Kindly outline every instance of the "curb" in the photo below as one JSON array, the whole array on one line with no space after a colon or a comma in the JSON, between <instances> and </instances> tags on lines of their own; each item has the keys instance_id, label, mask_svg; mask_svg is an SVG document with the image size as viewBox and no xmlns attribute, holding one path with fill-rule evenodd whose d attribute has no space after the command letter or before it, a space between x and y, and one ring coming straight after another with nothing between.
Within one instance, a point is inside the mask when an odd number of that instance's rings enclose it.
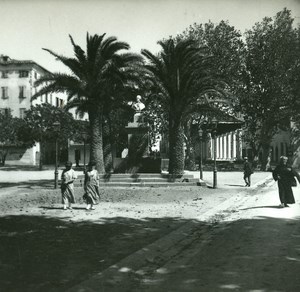
<instances>
[{"instance_id":1,"label":"curb","mask_svg":"<svg viewBox=\"0 0 300 292\"><path fill-rule=\"evenodd\" d=\"M245 196L245 191L241 191L203 214L191 222L185 223L180 227L161 238L137 251L129 255L125 258L101 272L91 277L91 278L76 285L67 290L67 292L85 292L108 291L120 291L120 285L126 281L134 279L145 273L144 267L148 269L150 264L154 269L159 267L162 260L166 261L177 255L185 248L196 240L208 233L212 228L210 223L206 224L201 224L197 221L207 221L215 215L220 212L230 208L235 203L238 201L243 201L249 198L249 196ZM250 189L246 189L246 192L253 192L260 187L267 187L273 184L274 182L270 175L257 183Z\"/></svg>"}]
</instances>

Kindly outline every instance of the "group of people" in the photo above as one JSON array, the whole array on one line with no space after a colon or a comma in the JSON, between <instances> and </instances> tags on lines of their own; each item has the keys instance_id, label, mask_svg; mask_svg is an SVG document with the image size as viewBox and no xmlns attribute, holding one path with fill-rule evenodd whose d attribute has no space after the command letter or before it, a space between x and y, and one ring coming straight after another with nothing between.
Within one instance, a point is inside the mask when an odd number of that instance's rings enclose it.
<instances>
[{"instance_id":1,"label":"group of people","mask_svg":"<svg viewBox=\"0 0 300 292\"><path fill-rule=\"evenodd\" d=\"M296 177L300 185L300 177L297 171L296 171L291 167L287 165L288 159L286 156L281 156L279 163L272 172L273 178L278 183L278 187L280 203L279 207L283 208L285 207L289 207L288 203L289 204L294 204L295 202L292 187L297 185ZM250 187L251 183L251 176L253 173L253 169L250 162L249 162L247 157L244 157L244 180L246 184L245 187Z\"/></svg>"},{"instance_id":2,"label":"group of people","mask_svg":"<svg viewBox=\"0 0 300 292\"><path fill-rule=\"evenodd\" d=\"M287 165L288 158L285 156L281 156L280 161L272 173L274 180L278 182L278 187L280 202L280 207L289 207L289 204L295 203L292 187L296 185L296 177L300 185L300 177L297 171ZM99 186L99 174L96 168L96 164L92 162L89 162L87 170L84 171L85 176L84 183L84 193L83 198L87 205L86 210L94 210L98 200L100 199ZM61 189L63 208L65 210L72 209L72 204L75 203L74 186L74 180L78 177L72 167L72 162L68 161L66 164L61 176ZM244 178L246 188L251 186L251 176L253 173L253 169L247 157L244 157Z\"/></svg>"},{"instance_id":3,"label":"group of people","mask_svg":"<svg viewBox=\"0 0 300 292\"><path fill-rule=\"evenodd\" d=\"M85 174L84 183L84 193L83 198L87 205L86 208L88 210L94 210L98 200L100 199L99 186L99 174L96 168L96 164L92 162L89 162L87 170L84 170L84 176ZM74 182L77 176L75 172L72 168L72 162L69 161L65 163L65 168L62 173L61 178L61 189L63 210L72 209L72 205L76 201L74 193Z\"/></svg>"}]
</instances>

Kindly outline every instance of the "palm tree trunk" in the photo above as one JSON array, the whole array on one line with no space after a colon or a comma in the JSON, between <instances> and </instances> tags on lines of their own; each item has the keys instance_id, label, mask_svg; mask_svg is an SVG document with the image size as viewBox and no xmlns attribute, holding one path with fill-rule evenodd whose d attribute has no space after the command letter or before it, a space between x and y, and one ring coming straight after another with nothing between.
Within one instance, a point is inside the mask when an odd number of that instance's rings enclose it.
<instances>
[{"instance_id":1,"label":"palm tree trunk","mask_svg":"<svg viewBox=\"0 0 300 292\"><path fill-rule=\"evenodd\" d=\"M90 161L92 161L96 163L96 167L99 172L101 173L105 173L104 161L103 154L103 138L102 117L102 110L100 106L97 107L89 110L89 116L91 131L91 135L90 156Z\"/></svg>"},{"instance_id":2,"label":"palm tree trunk","mask_svg":"<svg viewBox=\"0 0 300 292\"><path fill-rule=\"evenodd\" d=\"M108 173L113 171L112 151L112 146L109 140L110 139L106 139L106 142L105 140L103 149L104 153L104 157L105 171Z\"/></svg>"},{"instance_id":3,"label":"palm tree trunk","mask_svg":"<svg viewBox=\"0 0 300 292\"><path fill-rule=\"evenodd\" d=\"M108 117L107 124L104 125L105 129L106 137L102 140L104 140L103 142L104 156L105 170L108 173L113 172L113 163L112 144L112 139L111 120L109 116Z\"/></svg>"},{"instance_id":4,"label":"palm tree trunk","mask_svg":"<svg viewBox=\"0 0 300 292\"><path fill-rule=\"evenodd\" d=\"M180 122L176 121L170 121L169 134L169 143L170 147L169 152L169 173L176 176L178 175L182 175L184 172L184 132Z\"/></svg>"}]
</instances>

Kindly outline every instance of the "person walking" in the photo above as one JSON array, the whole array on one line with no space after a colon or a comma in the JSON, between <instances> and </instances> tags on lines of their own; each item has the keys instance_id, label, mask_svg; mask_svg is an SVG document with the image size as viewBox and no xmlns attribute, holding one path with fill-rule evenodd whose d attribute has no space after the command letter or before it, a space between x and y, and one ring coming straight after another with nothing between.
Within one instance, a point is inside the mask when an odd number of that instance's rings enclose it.
<instances>
[{"instance_id":1,"label":"person walking","mask_svg":"<svg viewBox=\"0 0 300 292\"><path fill-rule=\"evenodd\" d=\"M68 209L72 209L72 203L75 203L74 186L74 181L77 177L76 173L75 172L72 168L72 162L68 161L65 165L65 168L62 173L61 178L61 188L62 200L63 208L65 211L68 207Z\"/></svg>"},{"instance_id":2,"label":"person walking","mask_svg":"<svg viewBox=\"0 0 300 292\"><path fill-rule=\"evenodd\" d=\"M100 198L99 187L99 174L97 170L96 169L96 164L92 162L91 161L88 165L88 169L85 171L85 175L84 186L85 193L83 197L87 204L86 210L94 210L95 208L94 206Z\"/></svg>"},{"instance_id":3,"label":"person walking","mask_svg":"<svg viewBox=\"0 0 300 292\"><path fill-rule=\"evenodd\" d=\"M251 164L248 160L248 157L244 157L244 164L243 168L244 172L244 176L243 177L246 184L245 186L248 187L252 186L251 185L251 175L253 174L253 170L252 169Z\"/></svg>"},{"instance_id":4,"label":"person walking","mask_svg":"<svg viewBox=\"0 0 300 292\"><path fill-rule=\"evenodd\" d=\"M282 156L281 155L279 164L276 167L273 172L273 176L274 180L278 182L278 187L280 202L281 202L280 206L281 208L290 206L287 204L293 204L296 202L295 201L293 193L292 186L295 186L296 183L295 176L300 184L300 177L298 173L292 168L287 165L288 158L286 156Z\"/></svg>"}]
</instances>

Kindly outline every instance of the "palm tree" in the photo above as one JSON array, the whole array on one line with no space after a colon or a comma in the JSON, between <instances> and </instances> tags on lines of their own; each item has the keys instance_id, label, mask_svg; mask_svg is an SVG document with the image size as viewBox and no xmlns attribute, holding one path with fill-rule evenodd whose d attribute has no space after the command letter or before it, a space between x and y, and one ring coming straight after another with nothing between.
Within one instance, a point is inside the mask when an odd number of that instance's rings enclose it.
<instances>
[{"instance_id":1,"label":"palm tree","mask_svg":"<svg viewBox=\"0 0 300 292\"><path fill-rule=\"evenodd\" d=\"M128 43L118 41L116 37L109 37L105 38L105 34L91 36L87 33L86 41L87 45L86 52L74 42L73 38L69 36L74 49L75 58L69 58L59 55L48 49L44 49L65 65L70 69L70 74L58 73L49 74L36 81L35 85L47 84L31 98L34 99L43 94L51 92L63 92L67 93L68 103L66 108L77 107L82 111L87 112L89 117L91 142L90 160L96 162L98 171L104 174L103 143L103 122L106 104L116 104L116 99L124 99L124 96L120 96L117 91L133 86L141 77L139 74L143 65L143 60L142 56L132 53L126 52L129 48Z\"/></svg>"},{"instance_id":2,"label":"palm tree","mask_svg":"<svg viewBox=\"0 0 300 292\"><path fill-rule=\"evenodd\" d=\"M223 93L220 80L211 72L209 64L210 57L204 48L197 48L196 42L190 39L176 41L171 38L170 39L158 42L163 49L158 55L154 55L147 50L142 50L142 54L147 58L148 62L146 67L152 74L150 77L153 85L159 93L156 96L168 117L169 157L169 173L175 175L181 175L184 171L184 140L183 123L191 111L195 110L197 103L205 101L208 97L212 98Z\"/></svg>"}]
</instances>

